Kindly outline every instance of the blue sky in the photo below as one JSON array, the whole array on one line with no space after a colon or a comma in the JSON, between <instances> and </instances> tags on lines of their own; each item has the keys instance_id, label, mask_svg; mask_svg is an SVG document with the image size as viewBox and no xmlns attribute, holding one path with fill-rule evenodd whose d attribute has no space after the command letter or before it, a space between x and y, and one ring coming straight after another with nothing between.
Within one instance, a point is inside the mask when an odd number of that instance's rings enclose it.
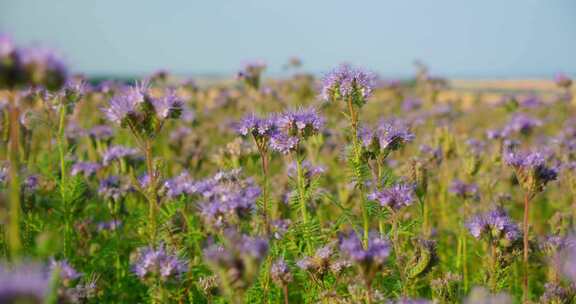
<instances>
[{"instance_id":1,"label":"blue sky","mask_svg":"<svg viewBox=\"0 0 576 304\"><path fill-rule=\"evenodd\" d=\"M546 77L558 71L575 74L576 67L576 0L419 0L385 1L296 0L286 1L260 0L138 0L0 0L0 31L11 34L18 43L40 42L44 45L59 49L74 71L96 74L144 74L163 68L182 74L234 74L241 62L250 59L263 59L268 62L272 74L280 72L282 64L292 55L302 58L306 70L316 72L325 71L343 61L366 67L385 76L397 77L412 73L414 59L421 59L429 65L434 73L460 77Z\"/></svg>"}]
</instances>

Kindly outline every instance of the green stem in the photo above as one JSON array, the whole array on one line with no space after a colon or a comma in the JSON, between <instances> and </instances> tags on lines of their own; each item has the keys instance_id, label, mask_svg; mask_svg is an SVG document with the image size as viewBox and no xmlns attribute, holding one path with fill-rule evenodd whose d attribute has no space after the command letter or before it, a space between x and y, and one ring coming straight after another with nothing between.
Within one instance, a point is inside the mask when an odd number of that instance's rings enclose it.
<instances>
[{"instance_id":1,"label":"green stem","mask_svg":"<svg viewBox=\"0 0 576 304\"><path fill-rule=\"evenodd\" d=\"M12 104L10 108L10 139L9 154L10 166L9 170L10 176L9 196L10 200L9 205L9 224L7 229L8 235L8 244L10 255L12 259L18 259L21 253L22 245L20 235L20 214L21 210L20 201L20 183L18 171L19 165L19 132L20 128L19 121L19 109L17 108L15 95L11 95L12 99Z\"/></svg>"},{"instance_id":2,"label":"green stem","mask_svg":"<svg viewBox=\"0 0 576 304\"><path fill-rule=\"evenodd\" d=\"M298 152L296 152L297 177L297 186L298 196L300 207L300 211L305 231L304 238L305 238L306 248L307 252L311 254L312 248L310 242L310 238L308 234L308 221L309 223L307 205L306 192L304 183L305 181L304 174L302 166L303 158L298 155Z\"/></svg>"},{"instance_id":3,"label":"green stem","mask_svg":"<svg viewBox=\"0 0 576 304\"><path fill-rule=\"evenodd\" d=\"M152 140L149 139L145 140L145 145L144 149L147 168L147 172L149 179L148 195L147 195L149 206L149 226L150 242L152 245L156 242L157 230L157 218L156 214L157 206L156 181L155 170L154 170L152 150Z\"/></svg>"},{"instance_id":4,"label":"green stem","mask_svg":"<svg viewBox=\"0 0 576 304\"><path fill-rule=\"evenodd\" d=\"M523 264L524 268L523 283L523 302L528 304L529 298L529 202L530 198L527 192L524 199L524 205L523 234L524 232L523 241Z\"/></svg>"},{"instance_id":5,"label":"green stem","mask_svg":"<svg viewBox=\"0 0 576 304\"><path fill-rule=\"evenodd\" d=\"M67 176L65 155L66 151L65 128L66 107L62 102L59 109L59 119L57 136L60 170L60 191L63 209L64 209L64 256L69 257L71 246L70 244L71 240L71 235L73 230L71 226L71 212L66 191L66 174Z\"/></svg>"}]
</instances>

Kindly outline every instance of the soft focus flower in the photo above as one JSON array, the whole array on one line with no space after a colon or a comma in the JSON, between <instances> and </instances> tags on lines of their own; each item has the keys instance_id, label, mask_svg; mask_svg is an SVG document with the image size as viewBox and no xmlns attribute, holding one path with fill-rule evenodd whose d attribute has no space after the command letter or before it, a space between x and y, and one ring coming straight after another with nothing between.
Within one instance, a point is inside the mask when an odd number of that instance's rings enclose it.
<instances>
[{"instance_id":1,"label":"soft focus flower","mask_svg":"<svg viewBox=\"0 0 576 304\"><path fill-rule=\"evenodd\" d=\"M111 176L106 178L101 181L99 186L98 193L101 197L107 200L112 200L117 201L124 197L130 190L130 187L123 182L122 182L120 178L116 176Z\"/></svg>"},{"instance_id":2,"label":"soft focus flower","mask_svg":"<svg viewBox=\"0 0 576 304\"><path fill-rule=\"evenodd\" d=\"M270 275L273 281L277 284L281 286L287 285L289 283L293 280L293 276L287 264L284 259L281 258L279 259L273 263L270 269Z\"/></svg>"},{"instance_id":3,"label":"soft focus flower","mask_svg":"<svg viewBox=\"0 0 576 304\"><path fill-rule=\"evenodd\" d=\"M70 173L73 177L74 176L81 174L85 176L85 177L89 177L95 174L101 167L101 165L97 163L89 162L78 162L73 165L72 166Z\"/></svg>"},{"instance_id":4,"label":"soft focus flower","mask_svg":"<svg viewBox=\"0 0 576 304\"><path fill-rule=\"evenodd\" d=\"M512 220L502 208L497 208L488 212L477 215L471 218L466 224L467 227L471 235L478 239L485 238L494 242L505 241L499 243L506 245L519 240L521 236L521 232L517 224L512 221Z\"/></svg>"},{"instance_id":5,"label":"soft focus flower","mask_svg":"<svg viewBox=\"0 0 576 304\"><path fill-rule=\"evenodd\" d=\"M567 76L567 75L563 73L559 73L555 75L554 80L557 86L563 88L569 88L572 84L572 79Z\"/></svg>"},{"instance_id":6,"label":"soft focus flower","mask_svg":"<svg viewBox=\"0 0 576 304\"><path fill-rule=\"evenodd\" d=\"M402 123L396 122L382 122L376 129L372 130L367 128L363 128L359 130L358 135L361 141L363 147L367 152L376 157L381 154L386 157L391 151L398 150L407 143L412 141L415 137Z\"/></svg>"},{"instance_id":7,"label":"soft focus flower","mask_svg":"<svg viewBox=\"0 0 576 304\"><path fill-rule=\"evenodd\" d=\"M256 186L252 179L243 179L239 170L220 172L213 177L195 183L190 189L191 193L201 196L198 204L200 208L200 213L205 222L215 228L222 228L234 224L250 215L256 206L256 200L260 195L260 188Z\"/></svg>"},{"instance_id":8,"label":"soft focus flower","mask_svg":"<svg viewBox=\"0 0 576 304\"><path fill-rule=\"evenodd\" d=\"M266 68L266 63L262 61L252 61L244 64L241 70L237 73L237 78L244 81L247 85L255 89L259 89L260 83L261 74L262 74Z\"/></svg>"},{"instance_id":9,"label":"soft focus flower","mask_svg":"<svg viewBox=\"0 0 576 304\"><path fill-rule=\"evenodd\" d=\"M59 277L65 284L65 285L69 284L67 282L73 281L81 277L82 275L75 270L66 260L57 261L53 259L50 263L50 270L53 271L58 271L59 273Z\"/></svg>"},{"instance_id":10,"label":"soft focus flower","mask_svg":"<svg viewBox=\"0 0 576 304\"><path fill-rule=\"evenodd\" d=\"M377 202L382 206L391 208L393 210L398 210L403 208L412 204L414 199L413 195L414 193L414 187L410 185L404 184L396 184L392 186L384 189L380 191L376 191L369 195L369 199L373 200Z\"/></svg>"},{"instance_id":11,"label":"soft focus flower","mask_svg":"<svg viewBox=\"0 0 576 304\"><path fill-rule=\"evenodd\" d=\"M472 183L470 184L465 183L459 180L454 180L451 184L448 191L459 197L463 199L476 198L478 197L478 187L477 185Z\"/></svg>"},{"instance_id":12,"label":"soft focus flower","mask_svg":"<svg viewBox=\"0 0 576 304\"><path fill-rule=\"evenodd\" d=\"M232 230L225 231L225 243L222 245L214 244L204 249L203 253L204 259L214 272L219 275L220 281L229 286L229 288L245 290L253 283L257 276L260 265L268 253L268 241L264 239L241 234Z\"/></svg>"},{"instance_id":13,"label":"soft focus flower","mask_svg":"<svg viewBox=\"0 0 576 304\"><path fill-rule=\"evenodd\" d=\"M355 233L351 233L349 236L342 239L340 245L341 251L355 264L359 267L366 282L369 284L377 273L380 270L390 254L391 250L390 244L387 240L383 239L375 232L371 232L367 244L366 249L363 245L361 240Z\"/></svg>"},{"instance_id":14,"label":"soft focus flower","mask_svg":"<svg viewBox=\"0 0 576 304\"><path fill-rule=\"evenodd\" d=\"M480 287L475 287L470 293L470 294L463 303L468 304L512 304L513 300L511 296L505 293L492 294L484 288Z\"/></svg>"},{"instance_id":15,"label":"soft focus flower","mask_svg":"<svg viewBox=\"0 0 576 304\"><path fill-rule=\"evenodd\" d=\"M151 277L155 277L164 280L177 278L188 270L187 263L177 255L168 252L165 245L161 244L157 248L149 247L138 248L136 260L133 264L133 271L139 278L144 279Z\"/></svg>"},{"instance_id":16,"label":"soft focus flower","mask_svg":"<svg viewBox=\"0 0 576 304\"><path fill-rule=\"evenodd\" d=\"M48 295L50 286L50 275L41 265L34 265L23 265L12 268L10 268L6 265L0 266L0 303L43 303Z\"/></svg>"},{"instance_id":17,"label":"soft focus flower","mask_svg":"<svg viewBox=\"0 0 576 304\"><path fill-rule=\"evenodd\" d=\"M504 128L502 132L505 134L516 133L520 133L526 135L530 134L534 128L539 127L543 125L542 121L524 114L520 113L513 116L508 123Z\"/></svg>"},{"instance_id":18,"label":"soft focus flower","mask_svg":"<svg viewBox=\"0 0 576 304\"><path fill-rule=\"evenodd\" d=\"M128 148L123 146L117 145L118 146L113 146L104 152L103 157L103 165L106 166L110 165L112 162L126 158L130 158L135 157L139 153L138 149Z\"/></svg>"},{"instance_id":19,"label":"soft focus flower","mask_svg":"<svg viewBox=\"0 0 576 304\"><path fill-rule=\"evenodd\" d=\"M509 152L505 153L504 158L505 162L514 169L517 178L524 189L532 196L544 190L547 183L556 179L558 175L558 169L547 167L545 158L542 153L533 151L531 152Z\"/></svg>"}]
</instances>

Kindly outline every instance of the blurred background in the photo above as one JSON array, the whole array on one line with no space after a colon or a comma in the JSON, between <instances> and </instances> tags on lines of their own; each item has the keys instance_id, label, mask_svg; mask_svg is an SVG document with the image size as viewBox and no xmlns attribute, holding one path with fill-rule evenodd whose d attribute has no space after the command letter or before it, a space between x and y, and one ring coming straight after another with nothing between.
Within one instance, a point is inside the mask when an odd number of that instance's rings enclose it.
<instances>
[{"instance_id":1,"label":"blurred background","mask_svg":"<svg viewBox=\"0 0 576 304\"><path fill-rule=\"evenodd\" d=\"M507 0L469 1L455 0L421 1L414 0L390 1L293 0L289 1L249 0L242 1L222 0L201 1L179 0L156 1L116 0L81 1L75 0L0 0L0 32L9 33L18 44L38 44L57 49L74 72L81 72L91 76L111 76L122 77L144 75L163 69L182 75L192 76L231 77L245 60L261 59L268 63L267 75L283 76L283 65L294 55L301 59L305 70L316 73L324 72L341 62L348 62L366 67L386 77L405 77L414 73L413 61L418 59L428 64L433 74L462 79L509 78L550 78L555 72L576 73L576 0Z\"/></svg>"}]
</instances>

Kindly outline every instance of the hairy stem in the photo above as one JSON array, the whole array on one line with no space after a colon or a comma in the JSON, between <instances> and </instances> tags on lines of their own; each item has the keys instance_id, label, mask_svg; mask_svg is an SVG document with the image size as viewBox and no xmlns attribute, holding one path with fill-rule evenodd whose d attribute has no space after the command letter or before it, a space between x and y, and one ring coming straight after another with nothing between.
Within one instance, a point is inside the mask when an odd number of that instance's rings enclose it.
<instances>
[{"instance_id":1,"label":"hairy stem","mask_svg":"<svg viewBox=\"0 0 576 304\"><path fill-rule=\"evenodd\" d=\"M149 225L150 240L151 244L155 244L157 233L157 219L156 214L157 204L156 183L156 179L154 167L153 163L152 146L152 140L148 139L145 142L145 156L147 168L147 172L149 179L148 191L149 193L148 197L149 209Z\"/></svg>"}]
</instances>

